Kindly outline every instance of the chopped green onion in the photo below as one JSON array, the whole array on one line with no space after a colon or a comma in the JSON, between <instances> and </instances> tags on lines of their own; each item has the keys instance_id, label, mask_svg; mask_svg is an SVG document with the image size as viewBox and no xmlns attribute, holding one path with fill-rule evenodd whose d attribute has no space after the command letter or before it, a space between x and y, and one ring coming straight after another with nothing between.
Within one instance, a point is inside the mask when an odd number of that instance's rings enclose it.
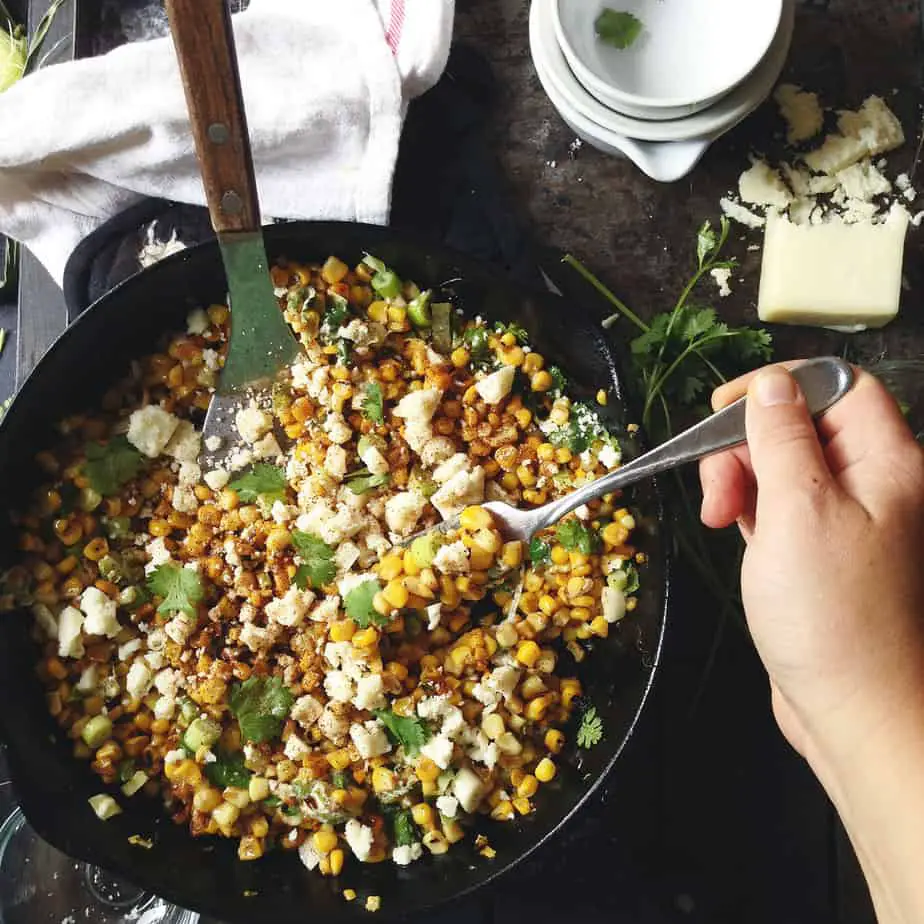
<instances>
[{"instance_id":1,"label":"chopped green onion","mask_svg":"<svg viewBox=\"0 0 924 924\"><path fill-rule=\"evenodd\" d=\"M148 780L147 774L140 770L134 773L130 780L125 783L121 788L124 795L131 797L141 790Z\"/></svg>"},{"instance_id":2,"label":"chopped green onion","mask_svg":"<svg viewBox=\"0 0 924 924\"><path fill-rule=\"evenodd\" d=\"M82 739L88 747L95 750L101 746L111 735L113 726L111 721L107 716L98 715L91 718L84 727L81 734Z\"/></svg>"},{"instance_id":3,"label":"chopped green onion","mask_svg":"<svg viewBox=\"0 0 924 924\"><path fill-rule=\"evenodd\" d=\"M432 340L435 351L448 356L452 349L452 304L445 303L436 303L431 306L432 324Z\"/></svg>"},{"instance_id":4,"label":"chopped green onion","mask_svg":"<svg viewBox=\"0 0 924 924\"><path fill-rule=\"evenodd\" d=\"M121 813L122 809L111 795L101 793L88 798L88 802L95 813L100 820L107 820Z\"/></svg>"},{"instance_id":5,"label":"chopped green onion","mask_svg":"<svg viewBox=\"0 0 924 924\"><path fill-rule=\"evenodd\" d=\"M209 748L217 742L221 735L221 726L211 719L199 717L192 721L185 733L182 740L183 745L195 754L201 747Z\"/></svg>"},{"instance_id":6,"label":"chopped green onion","mask_svg":"<svg viewBox=\"0 0 924 924\"><path fill-rule=\"evenodd\" d=\"M431 294L430 290L426 290L418 295L408 303L407 310L407 315L412 324L416 327L421 328L427 328L431 326L432 321L430 309L430 304Z\"/></svg>"}]
</instances>

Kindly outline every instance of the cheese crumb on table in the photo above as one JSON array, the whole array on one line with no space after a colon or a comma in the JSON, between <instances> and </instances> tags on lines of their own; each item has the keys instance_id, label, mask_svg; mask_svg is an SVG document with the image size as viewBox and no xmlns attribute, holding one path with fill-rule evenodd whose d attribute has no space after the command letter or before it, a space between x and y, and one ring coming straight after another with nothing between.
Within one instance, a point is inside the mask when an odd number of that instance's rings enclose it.
<instances>
[{"instance_id":1,"label":"cheese crumb on table","mask_svg":"<svg viewBox=\"0 0 924 924\"><path fill-rule=\"evenodd\" d=\"M731 269L727 267L713 268L710 273L719 289L719 293L720 297L726 297L730 295L731 291L730 285Z\"/></svg>"},{"instance_id":2,"label":"cheese crumb on table","mask_svg":"<svg viewBox=\"0 0 924 924\"><path fill-rule=\"evenodd\" d=\"M792 145L809 140L821 132L824 122L824 114L815 93L804 91L801 87L791 84L781 84L776 90L774 97L787 124L787 142Z\"/></svg>"},{"instance_id":3,"label":"cheese crumb on table","mask_svg":"<svg viewBox=\"0 0 924 924\"><path fill-rule=\"evenodd\" d=\"M754 160L751 168L740 175L739 182L739 191L740 197L745 203L780 208L785 208L793 199L793 195L786 186L779 173L762 160Z\"/></svg>"},{"instance_id":4,"label":"cheese crumb on table","mask_svg":"<svg viewBox=\"0 0 924 924\"><path fill-rule=\"evenodd\" d=\"M762 228L765 223L765 219L761 216L726 197L720 199L720 206L724 214L729 218L738 223L751 228Z\"/></svg>"},{"instance_id":5,"label":"cheese crumb on table","mask_svg":"<svg viewBox=\"0 0 924 924\"><path fill-rule=\"evenodd\" d=\"M907 212L895 208L884 223L854 223L832 220L820 225L795 225L783 216L770 215L766 229L758 308L759 316L762 322L831 326L853 329L880 327L893 320L898 311L901 288L904 239L908 223Z\"/></svg>"}]
</instances>

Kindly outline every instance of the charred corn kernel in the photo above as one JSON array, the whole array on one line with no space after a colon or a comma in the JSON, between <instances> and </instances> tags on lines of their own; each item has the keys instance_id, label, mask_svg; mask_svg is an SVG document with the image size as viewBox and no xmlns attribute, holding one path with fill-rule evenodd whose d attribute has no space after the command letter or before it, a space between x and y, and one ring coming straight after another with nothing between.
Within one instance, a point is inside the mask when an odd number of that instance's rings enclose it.
<instances>
[{"instance_id":1,"label":"charred corn kernel","mask_svg":"<svg viewBox=\"0 0 924 924\"><path fill-rule=\"evenodd\" d=\"M591 620L590 627L594 634L604 638L608 636L609 630L609 625L606 621L603 615L598 615Z\"/></svg>"},{"instance_id":2,"label":"charred corn kernel","mask_svg":"<svg viewBox=\"0 0 924 924\"><path fill-rule=\"evenodd\" d=\"M502 753L513 756L520 754L524 748L518 738L511 732L507 731L500 735L496 741L497 747Z\"/></svg>"},{"instance_id":3,"label":"charred corn kernel","mask_svg":"<svg viewBox=\"0 0 924 924\"><path fill-rule=\"evenodd\" d=\"M555 447L549 443L541 443L536 449L538 460L548 462L553 461L555 457Z\"/></svg>"},{"instance_id":4,"label":"charred corn kernel","mask_svg":"<svg viewBox=\"0 0 924 924\"><path fill-rule=\"evenodd\" d=\"M405 550L402 559L402 567L405 574L411 576L416 576L420 574L423 567L415 554L409 548Z\"/></svg>"},{"instance_id":5,"label":"charred corn kernel","mask_svg":"<svg viewBox=\"0 0 924 924\"><path fill-rule=\"evenodd\" d=\"M423 844L428 849L431 854L438 855L446 853L449 847L449 843L443 834L437 830L433 830L426 833L423 838Z\"/></svg>"},{"instance_id":6,"label":"charred corn kernel","mask_svg":"<svg viewBox=\"0 0 924 924\"><path fill-rule=\"evenodd\" d=\"M330 256L325 262L321 270L321 277L330 285L334 285L340 282L348 273L349 269L344 263L334 256ZM302 284L307 284L307 281Z\"/></svg>"},{"instance_id":7,"label":"charred corn kernel","mask_svg":"<svg viewBox=\"0 0 924 924\"><path fill-rule=\"evenodd\" d=\"M508 798L497 803L491 812L491 818L497 821L508 821L512 819L514 815L514 808L512 803Z\"/></svg>"},{"instance_id":8,"label":"charred corn kernel","mask_svg":"<svg viewBox=\"0 0 924 924\"><path fill-rule=\"evenodd\" d=\"M531 469L523 465L517 467L516 474L518 480L520 484L526 487L534 487L537 481L537 476Z\"/></svg>"},{"instance_id":9,"label":"charred corn kernel","mask_svg":"<svg viewBox=\"0 0 924 924\"><path fill-rule=\"evenodd\" d=\"M334 621L330 626L329 632L331 641L338 642L350 641L356 633L356 624L350 619Z\"/></svg>"},{"instance_id":10,"label":"charred corn kernel","mask_svg":"<svg viewBox=\"0 0 924 924\"><path fill-rule=\"evenodd\" d=\"M539 353L531 352L525 356L522 367L524 372L528 375L532 375L542 369L544 365L544 359Z\"/></svg>"},{"instance_id":11,"label":"charred corn kernel","mask_svg":"<svg viewBox=\"0 0 924 924\"><path fill-rule=\"evenodd\" d=\"M497 642L501 647L508 648L513 647L520 638L515 627L510 622L506 622L497 627L495 637Z\"/></svg>"},{"instance_id":12,"label":"charred corn kernel","mask_svg":"<svg viewBox=\"0 0 924 924\"><path fill-rule=\"evenodd\" d=\"M386 581L390 581L396 579L403 573L404 567L404 561L401 555L394 553L390 553L383 557L378 567L378 574L380 578Z\"/></svg>"},{"instance_id":13,"label":"charred corn kernel","mask_svg":"<svg viewBox=\"0 0 924 924\"><path fill-rule=\"evenodd\" d=\"M540 760L535 769L534 775L537 780L542 783L548 783L555 777L557 770L556 766L551 759L545 757Z\"/></svg>"},{"instance_id":14,"label":"charred corn kernel","mask_svg":"<svg viewBox=\"0 0 924 924\"><path fill-rule=\"evenodd\" d=\"M354 634L351 640L354 647L359 648L370 648L378 643L379 637L378 631L374 627L370 626L365 629L361 630Z\"/></svg>"},{"instance_id":15,"label":"charred corn kernel","mask_svg":"<svg viewBox=\"0 0 924 924\"><path fill-rule=\"evenodd\" d=\"M606 391L603 389L599 389L596 395L596 399L597 403L601 406L606 406L608 402L608 397Z\"/></svg>"},{"instance_id":16,"label":"charred corn kernel","mask_svg":"<svg viewBox=\"0 0 924 924\"><path fill-rule=\"evenodd\" d=\"M264 855L264 845L261 839L251 834L242 837L238 846L238 858L242 861L251 861L259 859Z\"/></svg>"},{"instance_id":17,"label":"charred corn kernel","mask_svg":"<svg viewBox=\"0 0 924 924\"><path fill-rule=\"evenodd\" d=\"M470 565L473 571L486 571L492 567L495 561L495 556L492 552L476 546L470 548ZM458 578L456 584L460 591L465 592L471 590L471 579L469 578L461 587L459 584Z\"/></svg>"},{"instance_id":18,"label":"charred corn kernel","mask_svg":"<svg viewBox=\"0 0 924 924\"><path fill-rule=\"evenodd\" d=\"M473 531L484 529L490 529L493 525L493 519L490 513L484 507L476 506L468 506L460 513L460 525L464 528Z\"/></svg>"},{"instance_id":19,"label":"charred corn kernel","mask_svg":"<svg viewBox=\"0 0 924 924\"><path fill-rule=\"evenodd\" d=\"M569 555L567 550L561 545L557 544L552 547L550 555L554 565L564 565L569 563Z\"/></svg>"},{"instance_id":20,"label":"charred corn kernel","mask_svg":"<svg viewBox=\"0 0 924 924\"><path fill-rule=\"evenodd\" d=\"M222 800L221 792L216 788L209 786L203 786L196 790L193 799L193 806L196 811L210 813L221 804Z\"/></svg>"},{"instance_id":21,"label":"charred corn kernel","mask_svg":"<svg viewBox=\"0 0 924 924\"><path fill-rule=\"evenodd\" d=\"M432 807L425 802L421 802L414 805L411 810L412 816L415 823L419 826L425 828L431 827L434 823L434 813Z\"/></svg>"},{"instance_id":22,"label":"charred corn kernel","mask_svg":"<svg viewBox=\"0 0 924 924\"><path fill-rule=\"evenodd\" d=\"M322 828L314 833L312 840L313 845L318 852L323 855L328 854L336 848L338 843L338 838L336 833L330 828Z\"/></svg>"},{"instance_id":23,"label":"charred corn kernel","mask_svg":"<svg viewBox=\"0 0 924 924\"><path fill-rule=\"evenodd\" d=\"M625 543L629 536L629 531L621 522L613 521L606 525L601 533L604 543L608 546L612 547L619 546Z\"/></svg>"},{"instance_id":24,"label":"charred corn kernel","mask_svg":"<svg viewBox=\"0 0 924 924\"><path fill-rule=\"evenodd\" d=\"M489 739L494 740L506 731L504 720L497 712L486 715L482 721L482 730Z\"/></svg>"},{"instance_id":25,"label":"charred corn kernel","mask_svg":"<svg viewBox=\"0 0 924 924\"><path fill-rule=\"evenodd\" d=\"M355 900L357 896L355 890L347 888L343 890L342 895L345 901L350 902Z\"/></svg>"},{"instance_id":26,"label":"charred corn kernel","mask_svg":"<svg viewBox=\"0 0 924 924\"><path fill-rule=\"evenodd\" d=\"M84 557L91 561L98 562L109 553L109 546L107 540L102 537L96 537L88 542L83 551Z\"/></svg>"},{"instance_id":27,"label":"charred corn kernel","mask_svg":"<svg viewBox=\"0 0 924 924\"><path fill-rule=\"evenodd\" d=\"M290 760L281 760L276 765L276 773L277 779L281 782L291 782L297 775L298 769L295 763Z\"/></svg>"},{"instance_id":28,"label":"charred corn kernel","mask_svg":"<svg viewBox=\"0 0 924 924\"><path fill-rule=\"evenodd\" d=\"M57 657L51 657L46 659L44 667L49 676L56 680L64 680L67 676L67 669L61 660Z\"/></svg>"},{"instance_id":29,"label":"charred corn kernel","mask_svg":"<svg viewBox=\"0 0 924 924\"><path fill-rule=\"evenodd\" d=\"M544 744L548 751L553 754L560 753L564 745L565 738L563 733L557 729L551 729L545 733Z\"/></svg>"},{"instance_id":30,"label":"charred corn kernel","mask_svg":"<svg viewBox=\"0 0 924 924\"><path fill-rule=\"evenodd\" d=\"M542 720L545 716L551 703L550 697L545 696L540 696L528 702L525 712L527 720L538 722Z\"/></svg>"},{"instance_id":31,"label":"charred corn kernel","mask_svg":"<svg viewBox=\"0 0 924 924\"><path fill-rule=\"evenodd\" d=\"M269 831L269 825L268 820L261 816L258 816L251 819L250 824L250 833L255 837L261 838L266 837Z\"/></svg>"},{"instance_id":32,"label":"charred corn kernel","mask_svg":"<svg viewBox=\"0 0 924 924\"><path fill-rule=\"evenodd\" d=\"M547 370L542 370L535 373L530 380L530 386L532 391L537 392L546 392L553 386L553 378Z\"/></svg>"},{"instance_id":33,"label":"charred corn kernel","mask_svg":"<svg viewBox=\"0 0 924 924\"><path fill-rule=\"evenodd\" d=\"M504 489L509 492L514 491L519 488L520 483L515 472L511 471L501 476L501 484Z\"/></svg>"},{"instance_id":34,"label":"charred corn kernel","mask_svg":"<svg viewBox=\"0 0 924 924\"><path fill-rule=\"evenodd\" d=\"M539 786L537 778L531 774L526 774L516 787L517 796L528 799L535 795Z\"/></svg>"},{"instance_id":35,"label":"charred corn kernel","mask_svg":"<svg viewBox=\"0 0 924 924\"><path fill-rule=\"evenodd\" d=\"M271 554L276 554L289 547L291 543L291 535L287 529L273 529L266 538L266 549Z\"/></svg>"},{"instance_id":36,"label":"charred corn kernel","mask_svg":"<svg viewBox=\"0 0 924 924\"><path fill-rule=\"evenodd\" d=\"M409 594L407 589L402 581L396 579L390 581L383 590L382 594L385 599L393 609L401 609L407 605Z\"/></svg>"},{"instance_id":37,"label":"charred corn kernel","mask_svg":"<svg viewBox=\"0 0 924 924\"><path fill-rule=\"evenodd\" d=\"M570 462L572 458L572 452L566 447L558 447L555 452L555 461L560 464L566 464Z\"/></svg>"},{"instance_id":38,"label":"charred corn kernel","mask_svg":"<svg viewBox=\"0 0 924 924\"><path fill-rule=\"evenodd\" d=\"M449 844L454 844L465 838L465 832L461 825L454 819L441 818L443 833Z\"/></svg>"},{"instance_id":39,"label":"charred corn kernel","mask_svg":"<svg viewBox=\"0 0 924 924\"><path fill-rule=\"evenodd\" d=\"M269 796L270 790L268 780L263 777L257 776L252 776L248 784L248 794L251 801L256 802L261 801Z\"/></svg>"},{"instance_id":40,"label":"charred corn kernel","mask_svg":"<svg viewBox=\"0 0 924 924\"><path fill-rule=\"evenodd\" d=\"M386 302L379 300L375 300L368 306L367 311L369 318L375 322L384 324L387 320L387 310L388 306Z\"/></svg>"},{"instance_id":41,"label":"charred corn kernel","mask_svg":"<svg viewBox=\"0 0 924 924\"><path fill-rule=\"evenodd\" d=\"M421 757L416 766L415 771L418 778L422 782L435 782L439 776L441 771L438 765L428 757Z\"/></svg>"},{"instance_id":42,"label":"charred corn kernel","mask_svg":"<svg viewBox=\"0 0 924 924\"><path fill-rule=\"evenodd\" d=\"M409 672L407 667L399 661L390 661L385 666L384 671L396 677L402 681L407 679Z\"/></svg>"},{"instance_id":43,"label":"charred corn kernel","mask_svg":"<svg viewBox=\"0 0 924 924\"><path fill-rule=\"evenodd\" d=\"M226 306L217 304L211 306L207 309L207 313L209 320L212 325L219 326L227 322L230 312Z\"/></svg>"},{"instance_id":44,"label":"charred corn kernel","mask_svg":"<svg viewBox=\"0 0 924 924\"><path fill-rule=\"evenodd\" d=\"M396 782L394 773L386 767L375 767L372 773L372 785L375 792L380 793L390 792L394 790Z\"/></svg>"},{"instance_id":45,"label":"charred corn kernel","mask_svg":"<svg viewBox=\"0 0 924 924\"><path fill-rule=\"evenodd\" d=\"M351 757L348 749L344 748L330 752L325 756L332 769L340 771L347 769L351 763Z\"/></svg>"},{"instance_id":46,"label":"charred corn kernel","mask_svg":"<svg viewBox=\"0 0 924 924\"><path fill-rule=\"evenodd\" d=\"M221 828L230 828L238 819L240 815L240 809L236 806L229 802L221 802L212 812L212 817Z\"/></svg>"},{"instance_id":47,"label":"charred corn kernel","mask_svg":"<svg viewBox=\"0 0 924 924\"><path fill-rule=\"evenodd\" d=\"M226 787L223 792L223 798L230 803L235 805L240 809L246 808L250 803L249 790L236 787Z\"/></svg>"},{"instance_id":48,"label":"charred corn kernel","mask_svg":"<svg viewBox=\"0 0 924 924\"><path fill-rule=\"evenodd\" d=\"M526 408L519 408L514 413L514 418L521 429L526 429L530 424L532 422L533 416L532 412Z\"/></svg>"},{"instance_id":49,"label":"charred corn kernel","mask_svg":"<svg viewBox=\"0 0 924 924\"><path fill-rule=\"evenodd\" d=\"M533 810L533 806L528 798L518 796L512 800L512 802L518 814L523 815L529 814Z\"/></svg>"},{"instance_id":50,"label":"charred corn kernel","mask_svg":"<svg viewBox=\"0 0 924 924\"><path fill-rule=\"evenodd\" d=\"M337 848L337 849L332 850L329 856L330 868L330 875L335 877L340 875L343 869L345 857L342 849Z\"/></svg>"},{"instance_id":51,"label":"charred corn kernel","mask_svg":"<svg viewBox=\"0 0 924 924\"><path fill-rule=\"evenodd\" d=\"M548 594L542 594L539 599L539 608L541 612L548 616L552 616L560 607L559 601L554 597Z\"/></svg>"},{"instance_id":52,"label":"charred corn kernel","mask_svg":"<svg viewBox=\"0 0 924 924\"><path fill-rule=\"evenodd\" d=\"M540 657L541 651L538 645L534 641L528 640L520 643L516 652L516 657L517 661L527 667L532 667Z\"/></svg>"},{"instance_id":53,"label":"charred corn kernel","mask_svg":"<svg viewBox=\"0 0 924 924\"><path fill-rule=\"evenodd\" d=\"M530 593L536 593L543 589L544 583L542 576L530 570L526 575L524 579L524 589Z\"/></svg>"}]
</instances>

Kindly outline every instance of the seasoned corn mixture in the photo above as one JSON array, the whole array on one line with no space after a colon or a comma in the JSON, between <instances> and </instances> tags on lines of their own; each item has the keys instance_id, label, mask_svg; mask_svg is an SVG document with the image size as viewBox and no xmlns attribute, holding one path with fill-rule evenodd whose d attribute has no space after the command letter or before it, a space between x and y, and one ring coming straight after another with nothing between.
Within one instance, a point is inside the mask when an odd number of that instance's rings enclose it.
<instances>
[{"instance_id":1,"label":"seasoned corn mixture","mask_svg":"<svg viewBox=\"0 0 924 924\"><path fill-rule=\"evenodd\" d=\"M4 607L30 605L43 649L38 670L52 715L110 790L90 800L99 817L108 818L138 792L162 800L172 818L195 834L236 838L240 860L257 860L271 845L297 851L306 867L337 877L349 859L405 865L460 841L475 812L502 822L531 813L542 788L554 780L565 724L582 687L571 673L592 640L634 608L639 555L631 545L634 517L612 496L585 508L528 544L505 542L481 502L497 498L520 506L539 505L619 465L619 449L589 406L569 401L562 374L531 348L518 326L469 321L370 256L353 269L332 256L322 266L288 264L272 270L280 305L305 349L286 381L236 414L241 441L225 469L201 471L199 432L226 346L229 312L222 304L192 313L187 332L135 365L130 376L104 396L100 409L61 421L59 442L36 457L48 480L17 521L22 559L6 574ZM407 537L460 512L462 525L454 535Z\"/></svg>"}]
</instances>

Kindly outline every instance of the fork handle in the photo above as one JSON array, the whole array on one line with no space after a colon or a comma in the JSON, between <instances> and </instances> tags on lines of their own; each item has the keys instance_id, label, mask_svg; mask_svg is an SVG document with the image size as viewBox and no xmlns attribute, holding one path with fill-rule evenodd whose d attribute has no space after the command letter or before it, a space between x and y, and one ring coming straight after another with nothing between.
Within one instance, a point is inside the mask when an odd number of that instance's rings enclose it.
<instances>
[{"instance_id":1,"label":"fork handle","mask_svg":"<svg viewBox=\"0 0 924 924\"><path fill-rule=\"evenodd\" d=\"M743 398L620 468L535 511L534 531L550 526L578 507L601 496L681 465L736 446L746 442L745 409L746 398ZM847 363L837 357L823 357L806 361L790 371L804 394L810 413L817 418L847 394L853 383L853 371Z\"/></svg>"},{"instance_id":2,"label":"fork handle","mask_svg":"<svg viewBox=\"0 0 924 924\"><path fill-rule=\"evenodd\" d=\"M225 0L166 0L165 4L189 110L191 127L204 184L204 190L214 230L219 233L256 231L261 225L255 178L230 14Z\"/></svg>"}]
</instances>

